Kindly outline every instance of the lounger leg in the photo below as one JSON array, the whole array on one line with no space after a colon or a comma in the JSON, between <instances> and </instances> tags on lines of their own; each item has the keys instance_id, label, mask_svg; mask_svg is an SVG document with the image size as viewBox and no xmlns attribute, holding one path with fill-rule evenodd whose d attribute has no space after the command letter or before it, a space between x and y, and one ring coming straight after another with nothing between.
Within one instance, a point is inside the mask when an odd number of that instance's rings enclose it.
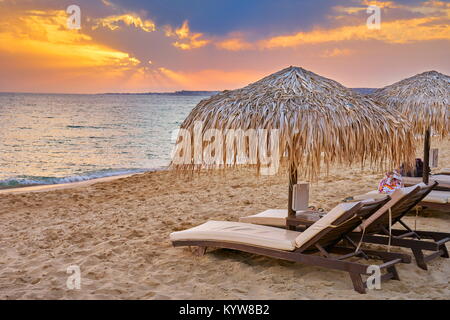
<instances>
[{"instance_id":1,"label":"lounger leg","mask_svg":"<svg viewBox=\"0 0 450 320\"><path fill-rule=\"evenodd\" d=\"M192 253L196 256L200 257L204 255L206 253L207 247L200 246L196 246L196 247L191 248Z\"/></svg>"},{"instance_id":2,"label":"lounger leg","mask_svg":"<svg viewBox=\"0 0 450 320\"><path fill-rule=\"evenodd\" d=\"M395 266L391 266L386 269L387 271L388 272L392 274L392 278L391 279L395 280L399 280L400 282L400 278L398 274L397 270Z\"/></svg>"},{"instance_id":3,"label":"lounger leg","mask_svg":"<svg viewBox=\"0 0 450 320\"><path fill-rule=\"evenodd\" d=\"M424 270L428 270L426 262L425 262L423 253L421 249L416 248L412 248L412 251L414 255L416 262L419 267Z\"/></svg>"},{"instance_id":4,"label":"lounger leg","mask_svg":"<svg viewBox=\"0 0 450 320\"><path fill-rule=\"evenodd\" d=\"M441 245L439 249L440 249L443 251L443 255L442 253L441 257L448 258L449 258L449 253L445 244Z\"/></svg>"},{"instance_id":5,"label":"lounger leg","mask_svg":"<svg viewBox=\"0 0 450 320\"><path fill-rule=\"evenodd\" d=\"M363 281L361 275L357 273L349 272L354 288L354 290L358 292L358 293L365 294L366 292L365 286Z\"/></svg>"}]
</instances>

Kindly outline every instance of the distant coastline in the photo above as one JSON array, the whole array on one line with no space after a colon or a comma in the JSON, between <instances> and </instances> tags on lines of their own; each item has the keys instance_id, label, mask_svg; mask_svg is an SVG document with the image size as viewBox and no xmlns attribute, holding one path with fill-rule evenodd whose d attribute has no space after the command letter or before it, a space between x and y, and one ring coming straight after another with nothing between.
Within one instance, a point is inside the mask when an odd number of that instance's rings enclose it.
<instances>
[{"instance_id":1,"label":"distant coastline","mask_svg":"<svg viewBox=\"0 0 450 320\"><path fill-rule=\"evenodd\" d=\"M201 91L179 90L181 91L169 92L143 92L129 93L125 92L121 93L120 92L114 93L44 93L22 92L0 92L0 94L20 94L43 95L142 95L153 95L160 96L158 95L171 96L211 96L219 93L223 91ZM378 88L350 88L353 90L361 94L370 94Z\"/></svg>"},{"instance_id":2,"label":"distant coastline","mask_svg":"<svg viewBox=\"0 0 450 320\"><path fill-rule=\"evenodd\" d=\"M17 95L15 94L36 95L93 95L91 96L100 95L153 95L176 96L210 96L218 93L222 91L196 91L180 90L182 91L168 92L143 92L129 93L125 92L121 93L122 92L112 93L53 93L49 92L49 93L42 92L36 93L38 92L4 92L0 91L0 94L12 94Z\"/></svg>"},{"instance_id":3,"label":"distant coastline","mask_svg":"<svg viewBox=\"0 0 450 320\"><path fill-rule=\"evenodd\" d=\"M135 93L103 93L103 95L158 95L181 96L211 96L219 93L222 91L198 91L180 90L182 91L168 92L157 92ZM376 90L378 90L375 88L350 88L353 90L361 94L370 94Z\"/></svg>"},{"instance_id":4,"label":"distant coastline","mask_svg":"<svg viewBox=\"0 0 450 320\"><path fill-rule=\"evenodd\" d=\"M179 96L208 96L216 94L220 92L221 91L196 91L180 90L182 91L168 92L156 92L136 93L103 93L103 95L160 95Z\"/></svg>"}]
</instances>

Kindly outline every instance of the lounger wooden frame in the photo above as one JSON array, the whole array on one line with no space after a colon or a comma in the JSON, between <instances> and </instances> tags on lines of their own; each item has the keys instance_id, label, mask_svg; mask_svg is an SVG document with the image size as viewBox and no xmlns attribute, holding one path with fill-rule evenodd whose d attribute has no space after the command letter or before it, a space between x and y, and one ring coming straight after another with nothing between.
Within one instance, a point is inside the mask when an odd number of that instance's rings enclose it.
<instances>
[{"instance_id":1,"label":"lounger wooden frame","mask_svg":"<svg viewBox=\"0 0 450 320\"><path fill-rule=\"evenodd\" d=\"M444 210L450 211L450 203L438 203L432 202L422 201L418 204L425 209L432 209L446 211ZM446 189L445 191L447 191Z\"/></svg>"},{"instance_id":2,"label":"lounger wooden frame","mask_svg":"<svg viewBox=\"0 0 450 320\"><path fill-rule=\"evenodd\" d=\"M411 263L411 257L405 254L382 252L371 250L357 250L350 248L336 245L342 240L345 235L349 233L361 223L363 219L374 212L390 199L384 199L365 206L361 203L357 205L345 213L338 219L334 222L335 226L329 226L317 234L300 248L291 251L287 251L225 241L200 240L183 240L171 241L174 247L182 246L197 247L197 252L202 256L208 247L237 250L283 260L303 263L308 265L319 266L348 272L352 281L355 291L362 293L366 293L367 283L363 279L362 275L367 275L369 264L351 261L345 261L353 257L361 257L365 259L372 258L382 260L382 264L377 265L381 271L385 272L381 277L381 281L385 281L391 279L396 280L400 280L397 270L395 265L399 263Z\"/></svg>"}]
</instances>

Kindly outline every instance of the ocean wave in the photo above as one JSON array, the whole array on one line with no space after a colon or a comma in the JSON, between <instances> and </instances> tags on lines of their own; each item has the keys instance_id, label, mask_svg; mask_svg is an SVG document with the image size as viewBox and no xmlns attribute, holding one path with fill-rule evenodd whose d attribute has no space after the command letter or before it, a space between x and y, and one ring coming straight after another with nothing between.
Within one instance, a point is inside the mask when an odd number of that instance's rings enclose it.
<instances>
[{"instance_id":1,"label":"ocean wave","mask_svg":"<svg viewBox=\"0 0 450 320\"><path fill-rule=\"evenodd\" d=\"M74 175L66 177L57 177L35 176L19 176L7 179L0 180L0 189L36 185L45 185L62 184L85 181L100 178L124 175L131 174L143 173L144 172L161 170L164 168L159 168L157 169L131 169L107 170L91 171L83 173L79 175Z\"/></svg>"}]
</instances>

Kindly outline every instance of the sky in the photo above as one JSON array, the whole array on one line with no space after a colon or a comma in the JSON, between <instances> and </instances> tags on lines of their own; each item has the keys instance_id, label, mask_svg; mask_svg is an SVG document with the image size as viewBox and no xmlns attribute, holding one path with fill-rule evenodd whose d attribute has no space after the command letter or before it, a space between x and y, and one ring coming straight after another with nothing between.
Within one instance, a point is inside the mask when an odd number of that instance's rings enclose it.
<instances>
[{"instance_id":1,"label":"sky","mask_svg":"<svg viewBox=\"0 0 450 320\"><path fill-rule=\"evenodd\" d=\"M181 90L222 90L239 88L288 66L299 66L339 82L348 87L381 87L425 71L434 70L450 75L450 0L403 0L381 1L357 0L151 0L0 0L0 92L89 93L118 92L161 92ZM80 29L69 28L67 8L76 4L80 9ZM380 10L380 29L368 28L367 21L374 11L367 12L368 6L377 6Z\"/></svg>"}]
</instances>

